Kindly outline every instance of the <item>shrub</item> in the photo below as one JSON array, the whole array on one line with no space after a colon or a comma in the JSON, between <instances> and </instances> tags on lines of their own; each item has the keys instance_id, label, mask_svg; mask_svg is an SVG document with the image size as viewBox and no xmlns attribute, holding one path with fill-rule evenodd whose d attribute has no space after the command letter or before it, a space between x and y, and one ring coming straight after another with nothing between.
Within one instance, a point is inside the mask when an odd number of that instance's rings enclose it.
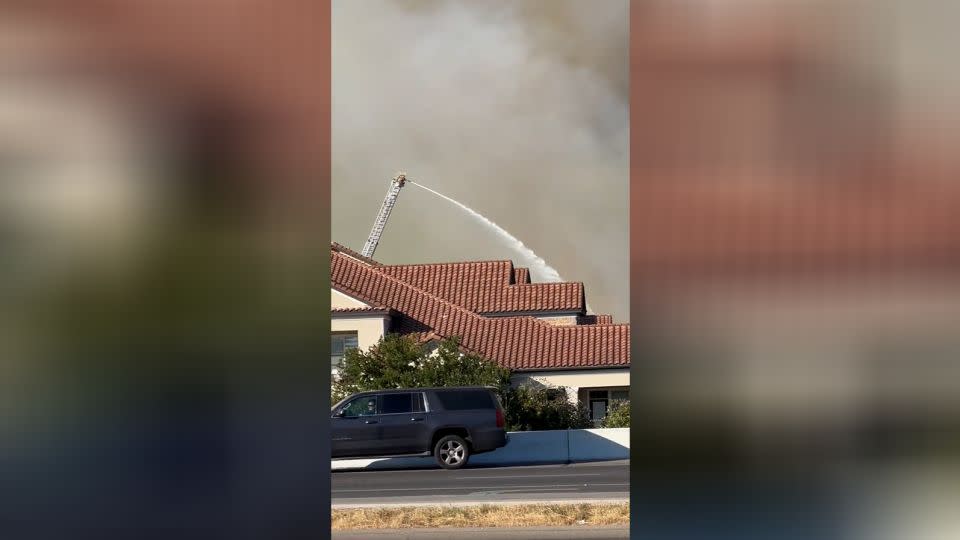
<instances>
[{"instance_id":1,"label":"shrub","mask_svg":"<svg viewBox=\"0 0 960 540\"><path fill-rule=\"evenodd\" d=\"M509 387L510 371L493 362L473 354L460 354L458 338L443 339L436 351L430 351L411 337L395 334L388 334L368 350L351 349L346 352L338 370L338 377L333 383L331 399L335 402L351 394L363 391L396 388L463 386L493 386L503 392Z\"/></svg>"},{"instance_id":2,"label":"shrub","mask_svg":"<svg viewBox=\"0 0 960 540\"><path fill-rule=\"evenodd\" d=\"M507 427L508 431L556 430L568 429L579 429L591 427L586 408L568 401L564 388L536 388L524 385L508 390L503 397Z\"/></svg>"},{"instance_id":3,"label":"shrub","mask_svg":"<svg viewBox=\"0 0 960 540\"><path fill-rule=\"evenodd\" d=\"M630 428L630 402L627 400L619 400L613 402L601 424L602 428Z\"/></svg>"}]
</instances>

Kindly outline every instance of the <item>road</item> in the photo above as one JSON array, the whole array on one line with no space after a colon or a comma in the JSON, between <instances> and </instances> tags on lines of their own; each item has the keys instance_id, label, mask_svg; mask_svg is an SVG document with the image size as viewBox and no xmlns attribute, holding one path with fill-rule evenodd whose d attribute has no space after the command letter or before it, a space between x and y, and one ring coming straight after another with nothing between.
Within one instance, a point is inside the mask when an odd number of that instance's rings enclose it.
<instances>
[{"instance_id":1,"label":"road","mask_svg":"<svg viewBox=\"0 0 960 540\"><path fill-rule=\"evenodd\" d=\"M590 502L604 500L627 500L629 496L629 461L560 465L474 468L452 471L439 469L423 470L332 472L332 503L334 507L383 506L417 504L464 505L482 503L557 502L562 501Z\"/></svg>"}]
</instances>

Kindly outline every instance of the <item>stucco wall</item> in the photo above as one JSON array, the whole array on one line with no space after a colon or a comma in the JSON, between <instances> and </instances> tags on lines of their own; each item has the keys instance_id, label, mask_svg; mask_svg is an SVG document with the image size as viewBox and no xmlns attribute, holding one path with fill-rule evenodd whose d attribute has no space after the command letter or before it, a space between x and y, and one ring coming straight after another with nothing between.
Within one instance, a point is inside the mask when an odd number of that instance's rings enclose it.
<instances>
[{"instance_id":1,"label":"stucco wall","mask_svg":"<svg viewBox=\"0 0 960 540\"><path fill-rule=\"evenodd\" d=\"M537 317L541 320L549 324L560 326L567 326L576 325L577 321L577 317L575 316L551 316Z\"/></svg>"},{"instance_id":2,"label":"stucco wall","mask_svg":"<svg viewBox=\"0 0 960 540\"><path fill-rule=\"evenodd\" d=\"M368 317L335 318L331 320L331 332L357 332L358 336L358 347L363 350L367 349L378 342L384 334L384 330L386 322L386 317Z\"/></svg>"},{"instance_id":3,"label":"stucco wall","mask_svg":"<svg viewBox=\"0 0 960 540\"><path fill-rule=\"evenodd\" d=\"M558 387L562 386L567 388L568 397L573 401L578 401L578 389L583 388L626 387L630 385L630 377L629 368L621 369L579 370L544 372L532 372L516 374L513 378L513 382L517 385L529 382L533 382L548 386Z\"/></svg>"},{"instance_id":4,"label":"stucco wall","mask_svg":"<svg viewBox=\"0 0 960 540\"><path fill-rule=\"evenodd\" d=\"M332 289L331 290L331 308L345 308L370 307L370 306L358 300Z\"/></svg>"}]
</instances>

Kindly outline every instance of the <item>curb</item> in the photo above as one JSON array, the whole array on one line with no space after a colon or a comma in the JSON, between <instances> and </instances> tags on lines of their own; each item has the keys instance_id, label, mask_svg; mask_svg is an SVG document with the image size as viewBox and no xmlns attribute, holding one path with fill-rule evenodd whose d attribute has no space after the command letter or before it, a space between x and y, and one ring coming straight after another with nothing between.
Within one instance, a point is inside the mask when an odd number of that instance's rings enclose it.
<instances>
[{"instance_id":1,"label":"curb","mask_svg":"<svg viewBox=\"0 0 960 540\"><path fill-rule=\"evenodd\" d=\"M335 467L336 461L331 462L331 472L383 471L400 470L445 470L435 464L432 458L414 458L426 460L423 464L409 465L396 464L390 460L399 459L411 459L409 458L383 458L364 466L345 466ZM557 465L568 465L627 461L630 458L613 458L609 459L583 460L552 460L492 463L480 463L474 464L470 463L462 470L490 469L488 468Z\"/></svg>"},{"instance_id":2,"label":"curb","mask_svg":"<svg viewBox=\"0 0 960 540\"><path fill-rule=\"evenodd\" d=\"M487 506L517 506L550 505L572 505L589 504L596 505L619 504L629 504L630 500L627 496L620 498L537 500L513 500L491 501L435 502L372 503L331 503L331 510L342 510L374 508L436 507L441 508L463 508Z\"/></svg>"}]
</instances>

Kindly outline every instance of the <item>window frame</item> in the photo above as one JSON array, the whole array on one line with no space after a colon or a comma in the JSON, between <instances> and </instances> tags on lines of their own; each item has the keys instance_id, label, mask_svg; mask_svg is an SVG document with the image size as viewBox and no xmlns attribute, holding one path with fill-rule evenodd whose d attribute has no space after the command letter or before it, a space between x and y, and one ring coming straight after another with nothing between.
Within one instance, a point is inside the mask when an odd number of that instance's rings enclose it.
<instances>
[{"instance_id":1,"label":"window frame","mask_svg":"<svg viewBox=\"0 0 960 540\"><path fill-rule=\"evenodd\" d=\"M349 338L352 337L356 343L356 346L350 346L349 348L354 348L359 349L359 336L357 331L338 331L336 332L331 332L331 348L330 357L331 371L334 371L338 369L340 364L343 360L348 349L347 343L343 342L342 350L339 355L334 355L334 344L337 339ZM338 357L338 361L334 362L334 357Z\"/></svg>"}]
</instances>

